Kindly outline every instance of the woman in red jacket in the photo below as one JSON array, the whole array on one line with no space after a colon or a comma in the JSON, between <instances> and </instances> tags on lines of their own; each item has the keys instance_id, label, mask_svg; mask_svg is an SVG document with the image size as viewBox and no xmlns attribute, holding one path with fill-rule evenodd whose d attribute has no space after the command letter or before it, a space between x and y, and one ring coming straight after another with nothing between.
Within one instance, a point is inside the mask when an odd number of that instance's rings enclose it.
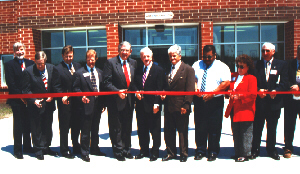
<instances>
[{"instance_id":1,"label":"woman in red jacket","mask_svg":"<svg viewBox=\"0 0 300 174\"><path fill-rule=\"evenodd\" d=\"M236 64L238 72L238 76L234 79L234 83L231 83L229 91L236 92L229 95L230 99L225 113L225 117L228 118L231 112L233 113L232 120L232 127L234 143L235 155L235 162L242 162L249 159L248 158L251 154L251 150L253 135L253 124L255 113L255 104L257 88L257 80L255 76L251 75L254 69L253 60L247 55L243 54L236 58Z\"/></svg>"}]
</instances>

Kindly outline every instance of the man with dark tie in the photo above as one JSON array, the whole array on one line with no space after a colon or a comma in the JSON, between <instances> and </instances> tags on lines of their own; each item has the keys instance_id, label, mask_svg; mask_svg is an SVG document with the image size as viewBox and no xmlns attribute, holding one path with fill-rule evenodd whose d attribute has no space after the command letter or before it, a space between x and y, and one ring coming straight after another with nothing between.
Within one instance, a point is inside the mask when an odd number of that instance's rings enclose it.
<instances>
[{"instance_id":1,"label":"man with dark tie","mask_svg":"<svg viewBox=\"0 0 300 174\"><path fill-rule=\"evenodd\" d=\"M261 93L257 95L256 104L256 110L255 117L253 125L253 133L252 154L251 158L254 159L258 156L260 152L260 148L262 132L264 127L265 119L267 123L267 134L266 147L268 155L272 158L276 160L281 160L275 147L276 143L276 132L278 120L280 116L281 110L283 106L283 95L269 94ZM271 43L265 42L262 47L262 59L257 61L255 64L254 74L257 79L257 87L260 92L267 92L286 91L288 88L288 69L287 62L282 60L278 60L274 58L275 50L275 46Z\"/></svg>"},{"instance_id":2,"label":"man with dark tie","mask_svg":"<svg viewBox=\"0 0 300 174\"><path fill-rule=\"evenodd\" d=\"M133 94L127 94L124 92L132 90L137 90L134 83L135 71L137 66L137 62L133 59L129 58L132 51L130 43L126 41L119 44L118 49L119 55L110 59L108 59L104 65L104 86L107 91L119 91L120 93L113 95L107 96L108 111L109 133L111 140L113 152L116 159L124 162L125 158L132 159L133 157L131 153L131 141L132 123L135 95Z\"/></svg>"},{"instance_id":3,"label":"man with dark tie","mask_svg":"<svg viewBox=\"0 0 300 174\"><path fill-rule=\"evenodd\" d=\"M30 116L32 135L33 146L37 159L44 160L44 154L50 154L48 155L58 156L58 153L51 150L50 147L52 139L52 132L53 112L55 109L55 103L52 97L46 98L30 98L26 99L29 112ZM22 88L22 94L48 93L62 93L60 78L57 70L54 65L46 63L47 58L45 53L42 51L38 51L35 56L35 65L28 67L23 71Z\"/></svg>"},{"instance_id":4,"label":"man with dark tie","mask_svg":"<svg viewBox=\"0 0 300 174\"><path fill-rule=\"evenodd\" d=\"M23 153L33 153L33 150L31 146L30 127L30 123L28 113L26 107L26 101L22 99L8 99L6 103L11 106L13 114L13 126L14 148L14 157L18 159L23 159ZM21 94L22 92L21 86L22 72L29 66L35 63L31 60L24 58L26 54L26 48L24 44L20 42L16 42L13 46L14 55L14 59L9 61L5 65L5 76L7 87L8 85L9 94ZM23 144L22 141L22 136L23 138ZM23 151L22 148L22 143L23 145Z\"/></svg>"},{"instance_id":5,"label":"man with dark tie","mask_svg":"<svg viewBox=\"0 0 300 174\"><path fill-rule=\"evenodd\" d=\"M60 139L60 151L62 156L71 159L75 157L71 152L68 146L68 138L69 130L71 127L71 136L73 147L73 153L78 154L80 153L80 146L78 140L79 135L80 131L80 116L78 113L78 102L76 97L70 97L66 96L65 98L57 98L58 114L59 119ZM73 86L74 78L73 74L82 66L78 63L73 61L74 51L73 47L70 45L63 47L62 54L63 61L59 63L56 67L59 73L61 81L61 86L64 93L73 92Z\"/></svg>"},{"instance_id":6,"label":"man with dark tie","mask_svg":"<svg viewBox=\"0 0 300 174\"><path fill-rule=\"evenodd\" d=\"M284 96L284 138L285 142L284 153L283 157L286 158L291 158L294 149L293 144L294 135L296 123L297 116L300 112L300 95L298 94L289 94ZM298 45L297 50L297 58L290 60L288 60L288 85L290 89L290 91L295 91L295 92L299 91L300 81L300 45Z\"/></svg>"},{"instance_id":7,"label":"man with dark tie","mask_svg":"<svg viewBox=\"0 0 300 174\"><path fill-rule=\"evenodd\" d=\"M200 95L200 94L194 97L194 109L195 131L195 141L197 146L194 159L199 160L206 156L206 152L208 152L208 161L215 161L220 150L220 138L221 134L223 113L224 105L224 95L216 95L207 93L209 94ZM197 61L193 65L195 72L196 91L205 92L218 92L227 90L230 84L231 75L229 67L224 63L219 60L216 60L216 48L212 45L206 45L203 49L203 53L202 60Z\"/></svg>"},{"instance_id":8,"label":"man with dark tie","mask_svg":"<svg viewBox=\"0 0 300 174\"><path fill-rule=\"evenodd\" d=\"M149 156L149 145L150 139L149 130L152 135L153 142L153 146L151 150L151 154L150 161L155 161L159 156L159 148L161 144L161 127L160 96L156 95L137 94L136 96L138 100L136 100L136 115L137 119L138 133L140 148L140 153L134 159L140 159ZM137 68L135 76L135 82L136 86L139 91L163 91L164 75L164 71L160 66L153 64L152 59L153 54L152 50L147 47L140 50L140 57L144 65Z\"/></svg>"},{"instance_id":9,"label":"man with dark tie","mask_svg":"<svg viewBox=\"0 0 300 174\"><path fill-rule=\"evenodd\" d=\"M101 114L104 109L104 105L103 96L82 96L81 99L80 111L82 124L81 129L81 157L83 161L90 162L89 153L93 155L101 156L105 156L106 154L100 151L99 145L99 126L100 122ZM74 73L75 79L73 86L74 92L98 92L102 91L103 73L100 69L95 67L95 64L98 58L96 51L91 49L86 52L86 65Z\"/></svg>"},{"instance_id":10,"label":"man with dark tie","mask_svg":"<svg viewBox=\"0 0 300 174\"><path fill-rule=\"evenodd\" d=\"M176 159L177 155L176 144L176 128L179 135L180 161L181 162L186 162L188 155L188 131L189 115L191 111L191 104L193 99L193 95L176 95L174 96L170 95L165 96L161 96L163 100L165 97L164 122L164 132L166 147L167 155L162 158L162 161L167 161L172 159ZM166 84L165 91L178 91L195 92L195 73L193 68L181 61L181 47L175 44L168 49L168 53L172 68L166 77Z\"/></svg>"}]
</instances>

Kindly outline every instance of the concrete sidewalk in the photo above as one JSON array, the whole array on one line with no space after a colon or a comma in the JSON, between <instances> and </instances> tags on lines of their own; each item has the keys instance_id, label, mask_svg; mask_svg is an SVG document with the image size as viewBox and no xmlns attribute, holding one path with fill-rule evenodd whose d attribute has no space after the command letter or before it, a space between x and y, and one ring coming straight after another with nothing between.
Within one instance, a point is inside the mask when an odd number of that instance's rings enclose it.
<instances>
[{"instance_id":1,"label":"concrete sidewalk","mask_svg":"<svg viewBox=\"0 0 300 174\"><path fill-rule=\"evenodd\" d=\"M235 172L251 173L267 171L276 173L298 169L297 166L300 161L300 130L296 129L294 142L296 155L289 159L284 159L282 156L283 152L282 147L284 146L283 125L283 113L279 120L277 132L277 143L278 151L281 157L281 161L276 161L268 157L265 148L266 130L264 129L261 146L261 156L254 160L242 163L237 163L229 157L234 154L232 135L230 124L230 119L223 118L223 124L221 140L221 150L216 161L212 162L208 162L206 158L199 161L194 161L195 142L194 121L194 117L193 113L190 114L189 127L189 157L186 163L181 163L177 160L162 162L161 159L166 153L165 148L163 126L163 115L162 118L162 143L160 153L160 158L154 162L149 162L148 158L137 160L127 160L124 162L118 162L113 156L108 130L107 112L105 111L102 115L99 134L101 151L105 152L108 155L105 157L101 157L90 155L91 163L83 162L79 155L74 159L67 159L63 157L56 157L45 155L45 160L41 161L37 160L34 154L24 154L24 160L15 159L13 155L13 117L0 120L0 165L2 171L17 172L45 173L64 172L78 173L89 172L102 172L117 173L121 172L130 173L138 173L142 171L146 173L160 172L169 172L180 173L193 172L197 173L208 172L214 173L221 172ZM55 112L53 122L53 134L52 149L59 152L59 132L57 112ZM139 152L139 146L138 142L136 118L134 112L132 138L132 154L136 156ZM297 127L300 126L299 119L297 119ZM71 146L71 139L69 136L69 146ZM179 146L177 138L177 147Z\"/></svg>"}]
</instances>

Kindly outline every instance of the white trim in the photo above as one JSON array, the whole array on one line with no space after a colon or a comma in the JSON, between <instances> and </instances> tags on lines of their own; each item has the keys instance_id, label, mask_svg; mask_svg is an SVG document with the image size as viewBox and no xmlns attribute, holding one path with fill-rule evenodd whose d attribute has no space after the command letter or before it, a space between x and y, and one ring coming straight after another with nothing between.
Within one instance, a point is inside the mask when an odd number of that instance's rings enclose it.
<instances>
[{"instance_id":1,"label":"white trim","mask_svg":"<svg viewBox=\"0 0 300 174\"><path fill-rule=\"evenodd\" d=\"M213 22L213 25L217 24L218 25L227 25L232 24L230 25L235 24L272 24L276 23L274 24L282 23L286 23L290 21L251 21L247 22L245 21L243 22Z\"/></svg>"},{"instance_id":2,"label":"white trim","mask_svg":"<svg viewBox=\"0 0 300 174\"><path fill-rule=\"evenodd\" d=\"M170 23L172 24L168 23L156 23L154 24L134 24L130 25L132 24L126 25L119 25L123 28L135 28L139 27L137 28L148 27L155 27L155 25L173 26L197 26L198 28L199 24L200 23Z\"/></svg>"},{"instance_id":3,"label":"white trim","mask_svg":"<svg viewBox=\"0 0 300 174\"><path fill-rule=\"evenodd\" d=\"M61 28L54 28L40 29L36 29L41 31L54 30L84 30L99 29L106 29L106 26L100 25L102 26L93 26L81 27L77 27Z\"/></svg>"}]
</instances>

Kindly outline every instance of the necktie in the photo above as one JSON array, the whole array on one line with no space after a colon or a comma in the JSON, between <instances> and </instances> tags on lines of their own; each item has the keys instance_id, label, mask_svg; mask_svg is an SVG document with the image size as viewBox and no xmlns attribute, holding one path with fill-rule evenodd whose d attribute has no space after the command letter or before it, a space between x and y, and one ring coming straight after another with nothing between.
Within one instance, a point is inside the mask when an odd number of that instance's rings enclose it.
<instances>
[{"instance_id":1,"label":"necktie","mask_svg":"<svg viewBox=\"0 0 300 174\"><path fill-rule=\"evenodd\" d=\"M24 61L21 61L21 68L23 72L25 69L25 65Z\"/></svg>"},{"instance_id":2,"label":"necktie","mask_svg":"<svg viewBox=\"0 0 300 174\"><path fill-rule=\"evenodd\" d=\"M93 68L91 68L91 81L93 89L94 92L98 92L98 89L96 84L96 80L93 70Z\"/></svg>"},{"instance_id":3,"label":"necktie","mask_svg":"<svg viewBox=\"0 0 300 174\"><path fill-rule=\"evenodd\" d=\"M46 72L42 73L42 80L44 83L46 91L47 89L47 79L45 73Z\"/></svg>"},{"instance_id":4,"label":"necktie","mask_svg":"<svg viewBox=\"0 0 300 174\"><path fill-rule=\"evenodd\" d=\"M206 83L207 71L207 67L204 71L202 79L201 87L200 92L205 92Z\"/></svg>"},{"instance_id":5,"label":"necktie","mask_svg":"<svg viewBox=\"0 0 300 174\"><path fill-rule=\"evenodd\" d=\"M266 62L266 80L268 83L270 71L271 68L270 65L271 65L270 61L268 62Z\"/></svg>"},{"instance_id":6,"label":"necktie","mask_svg":"<svg viewBox=\"0 0 300 174\"><path fill-rule=\"evenodd\" d=\"M169 80L168 78L169 85L172 81L175 68L175 65L172 65L171 73L169 75Z\"/></svg>"},{"instance_id":7,"label":"necktie","mask_svg":"<svg viewBox=\"0 0 300 174\"><path fill-rule=\"evenodd\" d=\"M130 81L127 68L126 63L126 61L123 61L123 68L126 80L127 84L127 89L129 87L130 83Z\"/></svg>"},{"instance_id":8,"label":"necktie","mask_svg":"<svg viewBox=\"0 0 300 174\"><path fill-rule=\"evenodd\" d=\"M75 70L73 66L71 65L73 64L69 64L69 70L72 76L74 74Z\"/></svg>"},{"instance_id":9,"label":"necktie","mask_svg":"<svg viewBox=\"0 0 300 174\"><path fill-rule=\"evenodd\" d=\"M146 66L144 69L143 79L142 77L143 86L144 88L144 83L145 85L147 70L146 72L147 68Z\"/></svg>"}]
</instances>

